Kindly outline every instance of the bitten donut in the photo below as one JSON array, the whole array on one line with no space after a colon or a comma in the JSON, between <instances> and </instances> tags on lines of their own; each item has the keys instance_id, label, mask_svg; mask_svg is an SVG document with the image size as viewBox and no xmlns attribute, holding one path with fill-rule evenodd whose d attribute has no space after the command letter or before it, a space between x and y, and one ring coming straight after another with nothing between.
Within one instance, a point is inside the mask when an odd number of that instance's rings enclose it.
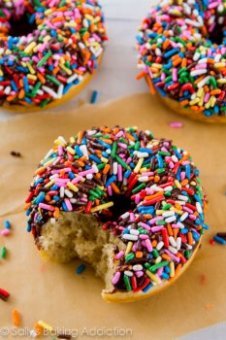
<instances>
[{"instance_id":1,"label":"bitten donut","mask_svg":"<svg viewBox=\"0 0 226 340\"><path fill-rule=\"evenodd\" d=\"M102 293L103 298L108 301L120 302L135 301L147 297L173 282L188 266L199 247L202 235L206 227L204 220L205 197L200 184L199 173L187 152L175 146L169 139L155 139L150 131L142 131L135 128L124 129L117 126L113 128L103 127L80 132L67 142L62 136L56 139L54 145L41 162L35 174L26 203L28 219L28 231L32 233L38 247L48 258L62 262L66 262L74 258L79 258L89 263L94 267L96 274L104 279L106 286Z\"/></svg>"},{"instance_id":2,"label":"bitten donut","mask_svg":"<svg viewBox=\"0 0 226 340\"><path fill-rule=\"evenodd\" d=\"M12 110L39 110L48 106L58 105L81 91L90 79L102 56L104 42L106 38L103 15L97 0L38 0L34 1L24 0L0 0L0 105Z\"/></svg>"},{"instance_id":3,"label":"bitten donut","mask_svg":"<svg viewBox=\"0 0 226 340\"><path fill-rule=\"evenodd\" d=\"M168 0L164 0L156 7L151 10L149 16L143 20L137 37L139 56L139 60L138 65L142 70L138 77L139 78L144 76L150 87L152 93L157 92L165 103L175 111L191 118L213 123L226 123L226 14L226 2L223 0L211 0L201 1L189 0L185 1L179 0L174 1Z\"/></svg>"}]
</instances>

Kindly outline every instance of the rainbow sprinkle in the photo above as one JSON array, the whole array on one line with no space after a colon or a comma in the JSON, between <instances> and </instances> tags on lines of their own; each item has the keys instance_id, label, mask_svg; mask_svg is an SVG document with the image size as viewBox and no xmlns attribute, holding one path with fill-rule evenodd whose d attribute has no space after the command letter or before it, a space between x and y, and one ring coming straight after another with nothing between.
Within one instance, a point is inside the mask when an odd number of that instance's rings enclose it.
<instances>
[{"instance_id":1,"label":"rainbow sprinkle","mask_svg":"<svg viewBox=\"0 0 226 340\"><path fill-rule=\"evenodd\" d=\"M56 139L54 145L41 162L35 174L26 203L27 214L29 217L27 230L32 232L37 242L43 227L49 219L57 220L62 212L75 212L95 215L98 219L102 228L121 240L123 245L121 249L115 247L114 263L117 268L112 279L115 289L122 291L146 292L154 286L170 280L177 275L193 253L199 243L201 235L207 227L204 222L204 214L205 200L200 183L199 172L193 163L189 154L184 150L173 145L170 140L154 138L150 131L141 131L134 127L125 129L117 126L113 128L103 127L80 132L71 138L68 142L61 136Z\"/></svg>"},{"instance_id":2,"label":"rainbow sprinkle","mask_svg":"<svg viewBox=\"0 0 226 340\"><path fill-rule=\"evenodd\" d=\"M99 59L103 51L103 43L107 39L105 31L103 14L97 0L37 0L33 1L23 0L14 1L8 0L0 2L0 37L1 41L0 54L0 105L8 105L36 106L43 107L55 100L62 98L69 90L82 82L85 76L97 69ZM23 33L19 32L21 26L27 24ZM31 32L26 33L30 28Z\"/></svg>"},{"instance_id":3,"label":"rainbow sprinkle","mask_svg":"<svg viewBox=\"0 0 226 340\"><path fill-rule=\"evenodd\" d=\"M157 7L153 8L147 18L143 19L137 38L137 45L139 53L139 59L138 66L142 71L138 78L145 77L150 87L151 93L154 93L156 89L162 97L166 96L179 102L182 107L191 109L198 112L202 112L205 117L215 116L226 116L226 78L226 2L223 0L207 0L197 1L193 0L185 1L179 0L175 1L167 0L163 0Z\"/></svg>"}]
</instances>

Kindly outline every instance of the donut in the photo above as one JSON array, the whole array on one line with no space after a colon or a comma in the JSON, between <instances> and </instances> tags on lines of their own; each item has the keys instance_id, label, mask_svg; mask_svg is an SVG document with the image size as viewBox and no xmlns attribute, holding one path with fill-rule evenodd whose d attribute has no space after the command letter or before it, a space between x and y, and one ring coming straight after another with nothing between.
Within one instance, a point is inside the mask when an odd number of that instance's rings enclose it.
<instances>
[{"instance_id":1,"label":"donut","mask_svg":"<svg viewBox=\"0 0 226 340\"><path fill-rule=\"evenodd\" d=\"M138 66L141 71L137 78L145 78L150 88L151 93L157 93L164 103L175 111L190 118L212 123L226 123L226 14L226 2L223 0L199 0L201 1L189 0L185 1L179 0L162 0L159 5L151 9L150 13L143 21L139 29L137 37L138 61Z\"/></svg>"},{"instance_id":2,"label":"donut","mask_svg":"<svg viewBox=\"0 0 226 340\"><path fill-rule=\"evenodd\" d=\"M0 105L10 110L38 110L60 104L79 93L91 78L101 59L104 42L107 38L104 25L103 13L97 0L37 0L33 1L25 0L0 0Z\"/></svg>"},{"instance_id":3,"label":"donut","mask_svg":"<svg viewBox=\"0 0 226 340\"><path fill-rule=\"evenodd\" d=\"M95 128L80 132L67 141L61 136L56 139L53 146L40 163L33 178L25 206L28 218L27 230L33 234L36 244L42 255L52 260L65 263L77 257L93 266L97 275L105 280L105 288L101 294L106 301L121 302L134 301L148 297L175 281L190 264L199 247L203 233L207 227L204 220L204 212L206 200L200 181L199 173L188 152L175 146L169 139L156 139L150 131L143 131L133 127L127 129L116 126L112 128L106 127Z\"/></svg>"}]
</instances>

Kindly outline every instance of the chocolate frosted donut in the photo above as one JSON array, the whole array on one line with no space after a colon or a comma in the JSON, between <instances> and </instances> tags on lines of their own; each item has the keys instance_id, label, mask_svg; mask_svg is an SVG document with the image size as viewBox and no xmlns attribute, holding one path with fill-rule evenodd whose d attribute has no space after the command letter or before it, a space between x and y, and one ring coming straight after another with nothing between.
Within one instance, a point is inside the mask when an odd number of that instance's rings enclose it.
<instances>
[{"instance_id":1,"label":"chocolate frosted donut","mask_svg":"<svg viewBox=\"0 0 226 340\"><path fill-rule=\"evenodd\" d=\"M80 1L72 0L39 0L31 1L27 0L7 1L0 0L0 104L8 108L21 110L24 106L30 110L43 108L48 104L54 105L58 104L79 92L90 79L93 72L96 68L103 52L103 44L106 38L102 12L97 0L84 0Z\"/></svg>"},{"instance_id":2,"label":"chocolate frosted donut","mask_svg":"<svg viewBox=\"0 0 226 340\"><path fill-rule=\"evenodd\" d=\"M117 126L113 128L103 127L80 132L67 141L62 137L56 138L54 145L41 162L35 174L26 203L28 219L28 231L32 233L39 249L52 259L63 262L79 257L93 266L97 274L105 280L106 287L102 294L104 299L110 301L132 301L147 297L174 281L186 268L193 258L199 246L202 235L206 226L204 220L205 199L200 183L199 172L193 163L189 154L166 139L156 139L150 131L142 131L135 128L124 129Z\"/></svg>"},{"instance_id":3,"label":"chocolate frosted donut","mask_svg":"<svg viewBox=\"0 0 226 340\"><path fill-rule=\"evenodd\" d=\"M157 92L165 103L177 112L192 118L212 123L226 123L226 14L226 2L222 0L217 1L213 0L199 1L191 0L183 1L179 0L175 1L168 0L164 0L157 6L152 8L148 16L143 20L137 37L139 56L138 66L142 69L141 74L137 77L139 78L144 76L150 87L152 93Z\"/></svg>"}]
</instances>

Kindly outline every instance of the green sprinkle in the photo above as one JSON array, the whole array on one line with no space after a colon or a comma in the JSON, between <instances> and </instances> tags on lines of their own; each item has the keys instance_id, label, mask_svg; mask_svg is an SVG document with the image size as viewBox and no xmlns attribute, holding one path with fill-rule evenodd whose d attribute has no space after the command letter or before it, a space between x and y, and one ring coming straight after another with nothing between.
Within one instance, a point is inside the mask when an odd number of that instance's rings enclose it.
<instances>
[{"instance_id":1,"label":"green sprinkle","mask_svg":"<svg viewBox=\"0 0 226 340\"><path fill-rule=\"evenodd\" d=\"M155 258L157 258L159 256L159 252L155 249L153 249L152 254L154 257Z\"/></svg>"},{"instance_id":2,"label":"green sprinkle","mask_svg":"<svg viewBox=\"0 0 226 340\"><path fill-rule=\"evenodd\" d=\"M124 274L124 278L123 276L124 281L127 291L131 291L132 288L131 287L130 281L128 276Z\"/></svg>"},{"instance_id":3,"label":"green sprinkle","mask_svg":"<svg viewBox=\"0 0 226 340\"><path fill-rule=\"evenodd\" d=\"M130 253L125 256L125 261L128 262L132 260L132 258L133 260L135 256L134 253Z\"/></svg>"},{"instance_id":4,"label":"green sprinkle","mask_svg":"<svg viewBox=\"0 0 226 340\"><path fill-rule=\"evenodd\" d=\"M0 248L0 258L5 259L7 255L7 250L5 246L4 246Z\"/></svg>"},{"instance_id":5,"label":"green sprinkle","mask_svg":"<svg viewBox=\"0 0 226 340\"><path fill-rule=\"evenodd\" d=\"M38 62L37 67L42 67L52 55L52 52L50 51Z\"/></svg>"},{"instance_id":6,"label":"green sprinkle","mask_svg":"<svg viewBox=\"0 0 226 340\"><path fill-rule=\"evenodd\" d=\"M147 186L146 185L145 183L142 183L140 184L132 190L133 195L134 194L138 192Z\"/></svg>"},{"instance_id":7,"label":"green sprinkle","mask_svg":"<svg viewBox=\"0 0 226 340\"><path fill-rule=\"evenodd\" d=\"M111 156L115 158L117 149L117 144L115 141L112 146Z\"/></svg>"},{"instance_id":8,"label":"green sprinkle","mask_svg":"<svg viewBox=\"0 0 226 340\"><path fill-rule=\"evenodd\" d=\"M115 158L119 164L123 166L124 168L129 169L130 169L130 168L127 163L126 163L117 155L116 154Z\"/></svg>"},{"instance_id":9,"label":"green sprinkle","mask_svg":"<svg viewBox=\"0 0 226 340\"><path fill-rule=\"evenodd\" d=\"M168 265L169 263L168 261L164 261L159 263L158 263L149 267L148 268L149 271L154 272L158 269L164 267Z\"/></svg>"}]
</instances>

